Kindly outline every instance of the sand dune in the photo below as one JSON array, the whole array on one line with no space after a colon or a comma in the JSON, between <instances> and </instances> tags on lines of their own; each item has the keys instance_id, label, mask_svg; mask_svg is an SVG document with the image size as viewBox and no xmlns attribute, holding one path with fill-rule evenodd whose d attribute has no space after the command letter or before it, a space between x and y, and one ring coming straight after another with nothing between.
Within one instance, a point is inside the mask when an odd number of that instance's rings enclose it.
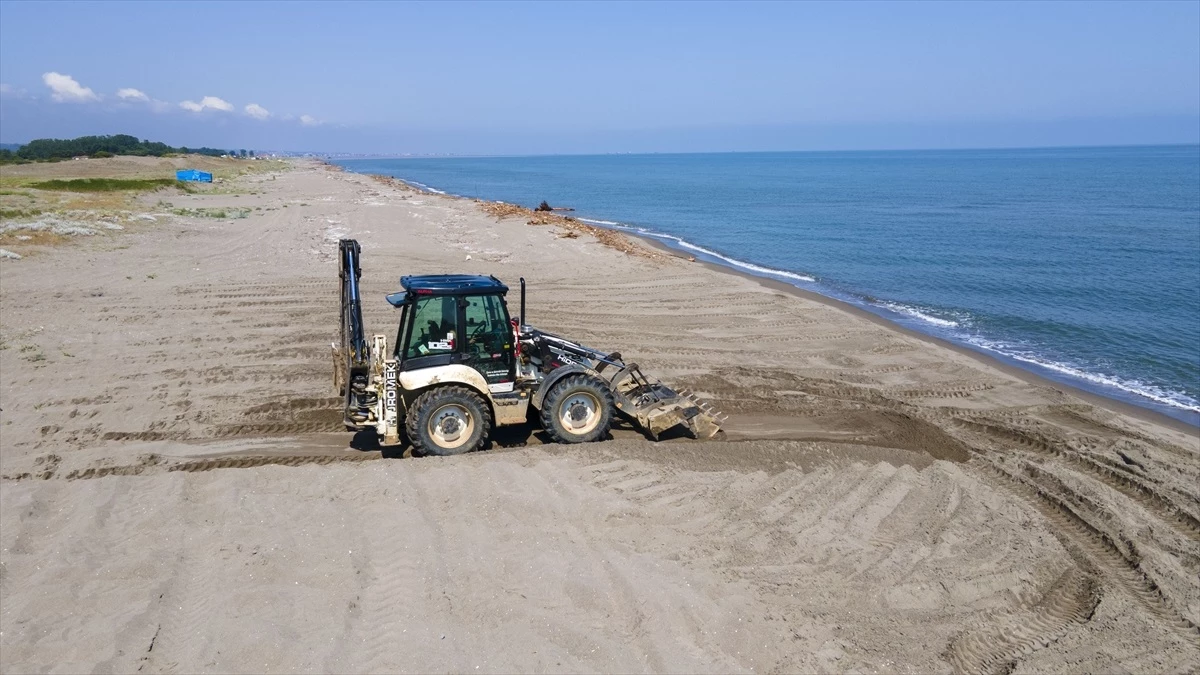
<instances>
[{"instance_id":1,"label":"sand dune","mask_svg":"<svg viewBox=\"0 0 1200 675\"><path fill-rule=\"evenodd\" d=\"M243 219L169 217L128 231L0 262L0 410L0 669L5 672L552 671L664 672L811 671L979 672L1186 671L1200 667L1200 445L1195 433L1091 402L774 285L718 271L648 248L639 256L514 217L498 221L469 202L424 194L307 162L286 173L239 177L241 193L172 197L177 206L250 209ZM352 446L333 397L327 344L337 336L336 240L344 235L362 242L367 328L390 334L397 318L382 298L404 274L468 271L529 280L530 323L627 356L674 385L690 387L731 415L724 440L650 442L625 426L610 441L584 446L544 445L537 431L499 434L491 451L458 458L392 459Z\"/></svg>"}]
</instances>

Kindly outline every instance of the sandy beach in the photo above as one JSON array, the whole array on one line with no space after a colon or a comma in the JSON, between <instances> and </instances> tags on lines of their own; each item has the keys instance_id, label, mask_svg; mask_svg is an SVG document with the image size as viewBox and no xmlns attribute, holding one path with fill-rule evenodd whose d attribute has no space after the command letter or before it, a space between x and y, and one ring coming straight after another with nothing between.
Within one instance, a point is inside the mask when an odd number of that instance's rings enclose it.
<instances>
[{"instance_id":1,"label":"sandy beach","mask_svg":"<svg viewBox=\"0 0 1200 675\"><path fill-rule=\"evenodd\" d=\"M189 195L169 189L143 195L123 228L19 250L21 259L0 259L0 669L4 672L1187 672L1200 668L1200 443L1195 428L1089 398L783 286L716 269L635 240L490 212L481 205L298 159L287 170L250 172ZM629 426L615 427L612 440L579 446L545 445L538 430L498 433L487 452L451 458L392 457L354 442L343 429L328 354L338 326L337 240L361 241L367 330L394 338L397 316L383 298L404 274L467 272L529 282L529 323L601 349L616 350L673 386L690 388L730 416L717 440L650 442ZM101 174L125 160L88 160Z\"/></svg>"}]
</instances>

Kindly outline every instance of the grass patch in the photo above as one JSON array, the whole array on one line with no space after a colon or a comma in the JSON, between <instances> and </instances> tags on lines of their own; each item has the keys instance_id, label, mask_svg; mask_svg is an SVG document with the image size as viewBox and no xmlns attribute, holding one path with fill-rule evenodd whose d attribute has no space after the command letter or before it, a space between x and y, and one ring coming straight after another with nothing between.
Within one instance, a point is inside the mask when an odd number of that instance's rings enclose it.
<instances>
[{"instance_id":1,"label":"grass patch","mask_svg":"<svg viewBox=\"0 0 1200 675\"><path fill-rule=\"evenodd\" d=\"M176 215L190 217L212 218L219 219L238 219L245 218L250 212L249 208L228 209L224 208L200 208L194 209L180 208L170 211Z\"/></svg>"},{"instance_id":2,"label":"grass patch","mask_svg":"<svg viewBox=\"0 0 1200 675\"><path fill-rule=\"evenodd\" d=\"M176 186L179 182L171 178L141 179L88 178L63 180L59 179L29 183L28 187L36 189L55 191L78 192L148 191L170 186Z\"/></svg>"},{"instance_id":3,"label":"grass patch","mask_svg":"<svg viewBox=\"0 0 1200 675\"><path fill-rule=\"evenodd\" d=\"M26 218L36 216L42 213L42 209L0 209L0 219L7 219Z\"/></svg>"},{"instance_id":4,"label":"grass patch","mask_svg":"<svg viewBox=\"0 0 1200 675\"><path fill-rule=\"evenodd\" d=\"M27 245L36 246L54 246L64 243L69 237L46 230L24 230L18 229L0 233L0 246L7 247L18 247Z\"/></svg>"}]
</instances>

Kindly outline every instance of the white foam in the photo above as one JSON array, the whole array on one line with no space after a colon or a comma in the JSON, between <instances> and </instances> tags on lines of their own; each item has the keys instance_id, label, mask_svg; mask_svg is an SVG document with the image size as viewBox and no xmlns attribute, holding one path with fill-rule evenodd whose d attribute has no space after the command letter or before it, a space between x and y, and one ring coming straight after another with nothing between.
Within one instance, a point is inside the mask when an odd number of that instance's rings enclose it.
<instances>
[{"instance_id":1,"label":"white foam","mask_svg":"<svg viewBox=\"0 0 1200 675\"><path fill-rule=\"evenodd\" d=\"M408 179L399 178L400 181L406 184L419 189L420 190L431 193L441 195L446 195L447 193L420 182Z\"/></svg>"},{"instance_id":2,"label":"white foam","mask_svg":"<svg viewBox=\"0 0 1200 675\"><path fill-rule=\"evenodd\" d=\"M817 280L810 276L774 269L761 266L732 258L678 238L678 243L683 247L717 258L736 267L759 273L807 282L814 282Z\"/></svg>"},{"instance_id":3,"label":"white foam","mask_svg":"<svg viewBox=\"0 0 1200 675\"><path fill-rule=\"evenodd\" d=\"M631 231L647 236L660 239L674 241L680 246L718 259L732 266L761 274L807 282L814 282L817 280L810 276L765 267L726 256L717 252L694 244L676 236L655 232L644 228L625 225L611 221L592 219L578 218L582 221L622 230Z\"/></svg>"},{"instance_id":4,"label":"white foam","mask_svg":"<svg viewBox=\"0 0 1200 675\"><path fill-rule=\"evenodd\" d=\"M1192 412L1200 413L1200 402L1184 394L1134 380L1125 380L1107 375L1088 372L1069 365L1044 359L1007 348L1004 344L977 337L966 340L970 343L982 349L998 353L1010 358L1099 385L1113 388L1149 399L1164 405Z\"/></svg>"},{"instance_id":5,"label":"white foam","mask_svg":"<svg viewBox=\"0 0 1200 675\"><path fill-rule=\"evenodd\" d=\"M885 302L879 303L879 305L897 313L912 317L933 325L946 328L955 328L959 326L959 322L933 316L918 309L907 305L897 303Z\"/></svg>"}]
</instances>

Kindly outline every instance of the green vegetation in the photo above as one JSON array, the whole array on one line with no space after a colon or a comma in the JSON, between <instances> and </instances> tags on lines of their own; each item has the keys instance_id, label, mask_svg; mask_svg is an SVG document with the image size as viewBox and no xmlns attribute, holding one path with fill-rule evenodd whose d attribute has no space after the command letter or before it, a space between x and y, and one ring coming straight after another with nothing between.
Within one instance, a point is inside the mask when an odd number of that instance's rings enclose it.
<instances>
[{"instance_id":1,"label":"green vegetation","mask_svg":"<svg viewBox=\"0 0 1200 675\"><path fill-rule=\"evenodd\" d=\"M142 140L130 135L120 134L108 136L85 136L73 139L38 139L22 146L18 150L0 149L0 163L22 163L33 160L54 161L80 156L109 157L116 155L151 156L162 156L181 153L192 153L213 156L220 156L228 153L222 150L205 147L200 148L172 147L164 143Z\"/></svg>"},{"instance_id":2,"label":"green vegetation","mask_svg":"<svg viewBox=\"0 0 1200 675\"><path fill-rule=\"evenodd\" d=\"M178 183L174 178L146 179L85 178L87 179L53 180L31 183L27 187L38 189L57 191L80 192L104 192L153 190L163 187L174 186Z\"/></svg>"},{"instance_id":3,"label":"green vegetation","mask_svg":"<svg viewBox=\"0 0 1200 675\"><path fill-rule=\"evenodd\" d=\"M239 219L246 218L251 211L249 208L229 209L221 208L199 208L195 209L183 208L178 208L171 211L175 215L190 217L210 218L219 219Z\"/></svg>"},{"instance_id":4,"label":"green vegetation","mask_svg":"<svg viewBox=\"0 0 1200 675\"><path fill-rule=\"evenodd\" d=\"M36 216L42 213L42 209L6 209L0 208L0 219L8 219L27 218Z\"/></svg>"}]
</instances>

